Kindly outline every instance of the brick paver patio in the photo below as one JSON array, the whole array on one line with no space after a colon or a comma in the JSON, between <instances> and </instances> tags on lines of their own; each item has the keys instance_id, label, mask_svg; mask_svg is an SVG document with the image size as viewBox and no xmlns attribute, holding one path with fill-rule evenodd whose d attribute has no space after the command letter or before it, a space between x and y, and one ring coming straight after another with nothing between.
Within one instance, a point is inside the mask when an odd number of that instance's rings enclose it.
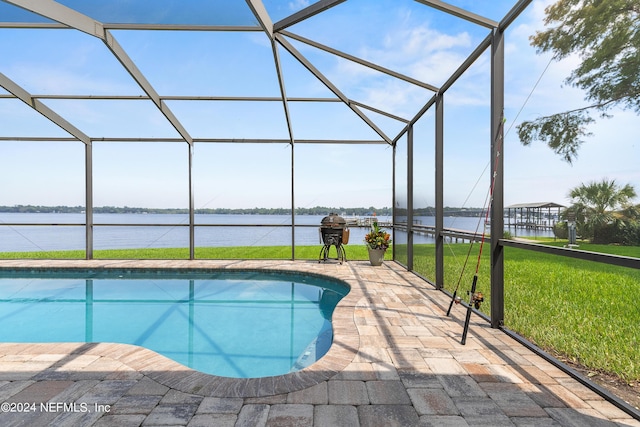
<instances>
[{"instance_id":1,"label":"brick paver patio","mask_svg":"<svg viewBox=\"0 0 640 427\"><path fill-rule=\"evenodd\" d=\"M450 319L444 315L449 301L447 296L392 262L376 268L361 260L340 264L299 261L2 261L0 268L29 267L88 267L237 268L291 270L323 274L344 280L353 288L334 312L334 345L321 361L300 372L264 379L228 379L196 372L151 351L133 345L101 343L26 344L0 343L0 425L6 426L350 426L639 426L640 422L498 330L492 329L481 319L474 315L465 346L460 344L464 312L459 306Z\"/></svg>"}]
</instances>

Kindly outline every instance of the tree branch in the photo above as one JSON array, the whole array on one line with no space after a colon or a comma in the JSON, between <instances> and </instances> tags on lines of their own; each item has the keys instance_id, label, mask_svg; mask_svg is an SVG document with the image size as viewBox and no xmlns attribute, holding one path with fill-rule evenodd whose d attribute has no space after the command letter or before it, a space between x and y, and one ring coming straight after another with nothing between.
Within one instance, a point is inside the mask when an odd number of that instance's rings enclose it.
<instances>
[{"instance_id":1,"label":"tree branch","mask_svg":"<svg viewBox=\"0 0 640 427\"><path fill-rule=\"evenodd\" d=\"M627 95L616 98L608 100L604 102L598 103L583 107L565 111L547 116L541 116L536 119L536 121L541 120L546 120L556 116L566 115L570 115L576 113L581 113L593 109L604 110L612 105L609 104L614 104L624 99L631 98Z\"/></svg>"}]
</instances>

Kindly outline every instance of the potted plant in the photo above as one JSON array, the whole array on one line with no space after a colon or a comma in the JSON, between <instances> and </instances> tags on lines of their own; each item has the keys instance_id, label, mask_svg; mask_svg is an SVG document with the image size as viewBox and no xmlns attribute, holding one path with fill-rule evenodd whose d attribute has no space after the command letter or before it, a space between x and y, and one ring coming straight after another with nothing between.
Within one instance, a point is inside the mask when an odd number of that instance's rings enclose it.
<instances>
[{"instance_id":1,"label":"potted plant","mask_svg":"<svg viewBox=\"0 0 640 427\"><path fill-rule=\"evenodd\" d=\"M390 234L380 228L377 221L373 221L371 228L371 231L365 235L365 242L367 246L370 261L373 266L380 266L383 262L385 253L391 242Z\"/></svg>"}]
</instances>

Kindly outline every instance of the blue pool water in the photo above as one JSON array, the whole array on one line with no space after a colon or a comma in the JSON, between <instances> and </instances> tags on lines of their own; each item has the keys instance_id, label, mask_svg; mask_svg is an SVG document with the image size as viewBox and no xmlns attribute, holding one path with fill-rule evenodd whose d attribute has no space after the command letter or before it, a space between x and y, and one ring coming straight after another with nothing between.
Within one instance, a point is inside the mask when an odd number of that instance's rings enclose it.
<instances>
[{"instance_id":1,"label":"blue pool water","mask_svg":"<svg viewBox=\"0 0 640 427\"><path fill-rule=\"evenodd\" d=\"M246 271L241 272L153 270L130 270L124 271L100 270L79 272L71 270L38 272L39 271L0 271L0 342L111 342L135 344L155 351L199 371L221 376L245 378L279 375L304 368L324 355L332 343L331 315L338 301L348 293L348 286L339 281L302 274Z\"/></svg>"}]
</instances>

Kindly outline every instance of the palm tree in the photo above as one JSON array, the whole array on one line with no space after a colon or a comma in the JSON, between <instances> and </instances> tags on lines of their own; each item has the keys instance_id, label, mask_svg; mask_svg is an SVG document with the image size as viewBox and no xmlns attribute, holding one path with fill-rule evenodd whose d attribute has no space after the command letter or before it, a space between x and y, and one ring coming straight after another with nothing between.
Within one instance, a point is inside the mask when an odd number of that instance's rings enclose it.
<instances>
[{"instance_id":1,"label":"palm tree","mask_svg":"<svg viewBox=\"0 0 640 427\"><path fill-rule=\"evenodd\" d=\"M609 180L605 178L600 182L593 181L588 184L583 184L571 190L569 195L572 200L571 210L575 213L577 230L582 237L590 239L594 243L602 243L611 241L610 235L613 230L611 227L619 228L637 224L639 218L637 206L633 206L629 201L637 196L634 188L628 184L622 187L617 184L615 180Z\"/></svg>"}]
</instances>

